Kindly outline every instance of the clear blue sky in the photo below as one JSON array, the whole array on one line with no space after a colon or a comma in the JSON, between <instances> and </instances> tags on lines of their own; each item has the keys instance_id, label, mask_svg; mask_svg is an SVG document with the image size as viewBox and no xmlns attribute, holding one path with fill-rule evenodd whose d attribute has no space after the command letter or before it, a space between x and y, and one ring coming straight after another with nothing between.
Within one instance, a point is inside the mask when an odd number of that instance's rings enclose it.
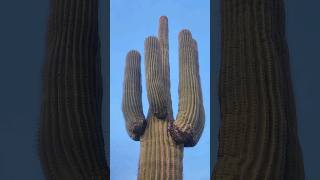
<instances>
[{"instance_id":1,"label":"clear blue sky","mask_svg":"<svg viewBox=\"0 0 320 180\"><path fill-rule=\"evenodd\" d=\"M157 35L158 25L158 20L161 15L166 15L169 20L169 41L170 51L171 89L173 105L173 110L176 117L178 106L178 75L179 71L178 62L178 34L181 29L186 28L190 30L193 36L198 42L199 54L200 72L206 118L205 128L202 136L198 144L194 148L185 148L184 159L184 180L208 180L210 176L210 0L204 0L200 1L192 0L187 1L177 0L165 0L161 1L155 0L111 0L110 9L111 9L110 36L111 40L110 61L110 132L110 146L111 180L132 180L136 179L138 167L139 151L139 143L130 139L126 131L123 116L121 110L122 87L126 52L132 49L139 50L143 58L144 48L143 50L144 39L148 36L153 35ZM148 109L148 103L146 95L144 68L142 63L143 104L145 115Z\"/></svg>"}]
</instances>

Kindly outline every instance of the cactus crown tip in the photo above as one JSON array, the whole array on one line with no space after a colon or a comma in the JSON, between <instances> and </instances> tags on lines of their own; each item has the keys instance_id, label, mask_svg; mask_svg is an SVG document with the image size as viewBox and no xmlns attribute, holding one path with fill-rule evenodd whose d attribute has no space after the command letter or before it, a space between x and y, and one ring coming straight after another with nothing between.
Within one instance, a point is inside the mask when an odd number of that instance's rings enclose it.
<instances>
[{"instance_id":1,"label":"cactus crown tip","mask_svg":"<svg viewBox=\"0 0 320 180\"><path fill-rule=\"evenodd\" d=\"M187 40L190 41L188 40L192 41L192 36L191 31L187 29L184 29L180 31L179 34L179 40Z\"/></svg>"},{"instance_id":2,"label":"cactus crown tip","mask_svg":"<svg viewBox=\"0 0 320 180\"><path fill-rule=\"evenodd\" d=\"M140 54L138 50L131 50L127 53L127 57L133 57L131 56L136 57L140 57Z\"/></svg>"},{"instance_id":3,"label":"cactus crown tip","mask_svg":"<svg viewBox=\"0 0 320 180\"><path fill-rule=\"evenodd\" d=\"M164 16L160 16L160 21L164 21L163 20L167 21L168 19L168 17L163 15Z\"/></svg>"},{"instance_id":4,"label":"cactus crown tip","mask_svg":"<svg viewBox=\"0 0 320 180\"><path fill-rule=\"evenodd\" d=\"M145 43L157 43L158 42L158 38L155 36L149 36L145 39Z\"/></svg>"},{"instance_id":5,"label":"cactus crown tip","mask_svg":"<svg viewBox=\"0 0 320 180\"><path fill-rule=\"evenodd\" d=\"M128 54L129 55L140 55L139 51L134 49L133 49L129 51Z\"/></svg>"},{"instance_id":6,"label":"cactus crown tip","mask_svg":"<svg viewBox=\"0 0 320 180\"><path fill-rule=\"evenodd\" d=\"M139 51L134 49L133 49L129 51L129 54L139 54Z\"/></svg>"},{"instance_id":7,"label":"cactus crown tip","mask_svg":"<svg viewBox=\"0 0 320 180\"><path fill-rule=\"evenodd\" d=\"M190 35L191 37L191 31L188 29L182 29L179 34L180 35Z\"/></svg>"}]
</instances>

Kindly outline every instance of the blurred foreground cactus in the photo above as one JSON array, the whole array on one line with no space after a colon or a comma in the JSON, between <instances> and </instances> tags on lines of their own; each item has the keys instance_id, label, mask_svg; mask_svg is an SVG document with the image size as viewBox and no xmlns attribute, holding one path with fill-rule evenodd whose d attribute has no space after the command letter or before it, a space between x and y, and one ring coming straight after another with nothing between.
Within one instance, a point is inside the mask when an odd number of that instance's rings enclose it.
<instances>
[{"instance_id":1,"label":"blurred foreground cactus","mask_svg":"<svg viewBox=\"0 0 320 180\"><path fill-rule=\"evenodd\" d=\"M43 74L43 91L42 110L39 137L39 154L45 177L49 180L105 180L109 179L107 164L105 157L104 146L101 123L101 111L102 89L99 47L98 26L98 0L51 0L50 9L50 13L48 21L47 48L46 57Z\"/></svg>"},{"instance_id":2,"label":"blurred foreground cactus","mask_svg":"<svg viewBox=\"0 0 320 180\"><path fill-rule=\"evenodd\" d=\"M148 37L145 41L145 64L147 95L149 103L149 110L147 116L144 116L142 106L141 70L140 69L141 57L138 51L133 50L127 53L124 80L122 108L126 124L126 128L130 137L135 140L140 142L140 154L138 180L182 180L183 158L183 151L184 147L191 147L196 145L202 133L204 126L204 112L199 74L198 53L197 44L188 30L182 30L179 35L179 111L175 121L173 117L170 90L169 51L168 36L168 18L163 15L160 19L159 33L157 37Z\"/></svg>"},{"instance_id":3,"label":"blurred foreground cactus","mask_svg":"<svg viewBox=\"0 0 320 180\"><path fill-rule=\"evenodd\" d=\"M290 76L289 55L285 33L284 0L252 0L248 1L230 0L222 2L222 61L220 71L220 79L219 90L221 113L221 127L219 133L219 140L218 161L215 167L214 180L304 180L304 168L302 154L298 137L294 98Z\"/></svg>"}]
</instances>

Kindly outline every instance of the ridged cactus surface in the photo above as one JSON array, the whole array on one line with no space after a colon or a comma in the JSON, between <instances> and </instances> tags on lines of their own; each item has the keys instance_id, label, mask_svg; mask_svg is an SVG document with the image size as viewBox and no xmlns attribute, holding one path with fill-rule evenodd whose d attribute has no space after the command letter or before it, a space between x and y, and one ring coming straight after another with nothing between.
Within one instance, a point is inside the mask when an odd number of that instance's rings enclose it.
<instances>
[{"instance_id":1,"label":"ridged cactus surface","mask_svg":"<svg viewBox=\"0 0 320 180\"><path fill-rule=\"evenodd\" d=\"M181 180L183 175L183 151L184 147L191 147L196 145L202 133L204 126L204 110L203 106L199 73L198 54L197 44L188 30L182 30L179 35L179 111L175 121L173 117L170 90L169 48L168 39L168 18L163 15L160 19L159 33L157 37L148 37L145 41L145 54L144 59L146 79L147 95L149 103L149 110L147 116L144 116L142 106L141 67L140 69L141 57L138 51L134 50L127 53L124 79L122 108L128 133L131 138L135 140L140 140L140 154L138 180Z\"/></svg>"},{"instance_id":2,"label":"ridged cactus surface","mask_svg":"<svg viewBox=\"0 0 320 180\"><path fill-rule=\"evenodd\" d=\"M50 5L51 7L48 23L47 46L46 59L43 74L43 93L42 110L39 137L39 154L42 166L46 179L51 180L95 180L99 179L104 180L109 179L104 149L101 122L101 103L102 95L100 58L99 51L98 22L98 0L52 0Z\"/></svg>"},{"instance_id":3,"label":"ridged cactus surface","mask_svg":"<svg viewBox=\"0 0 320 180\"><path fill-rule=\"evenodd\" d=\"M222 61L221 65L219 91L221 111L221 126L219 133L218 161L215 167L214 180L304 180L304 170L302 154L298 139L294 100L290 76L289 55L285 32L285 12L283 0L222 0Z\"/></svg>"}]
</instances>

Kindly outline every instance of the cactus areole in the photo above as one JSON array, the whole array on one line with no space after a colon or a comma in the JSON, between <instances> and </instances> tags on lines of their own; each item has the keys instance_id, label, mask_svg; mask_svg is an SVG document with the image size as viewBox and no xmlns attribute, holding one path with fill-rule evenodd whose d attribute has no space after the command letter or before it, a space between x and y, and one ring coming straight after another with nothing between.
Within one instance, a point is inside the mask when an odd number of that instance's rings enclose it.
<instances>
[{"instance_id":1,"label":"cactus areole","mask_svg":"<svg viewBox=\"0 0 320 180\"><path fill-rule=\"evenodd\" d=\"M133 50L128 53L126 57L125 73L124 77L122 107L128 134L133 140L140 141L140 155L138 177L139 180L181 180L183 167L183 151L184 147L192 147L196 145L202 133L204 126L204 112L199 74L198 53L197 44L188 30L182 30L179 34L179 111L175 121L173 117L170 88L169 50L168 37L168 18L163 15L160 19L159 33L157 37L147 37L144 44L145 51L145 55L144 59L145 67L147 95L149 103L149 109L146 118L143 112L142 103L141 70L140 66L141 62L141 56L138 51Z\"/></svg>"}]
</instances>

